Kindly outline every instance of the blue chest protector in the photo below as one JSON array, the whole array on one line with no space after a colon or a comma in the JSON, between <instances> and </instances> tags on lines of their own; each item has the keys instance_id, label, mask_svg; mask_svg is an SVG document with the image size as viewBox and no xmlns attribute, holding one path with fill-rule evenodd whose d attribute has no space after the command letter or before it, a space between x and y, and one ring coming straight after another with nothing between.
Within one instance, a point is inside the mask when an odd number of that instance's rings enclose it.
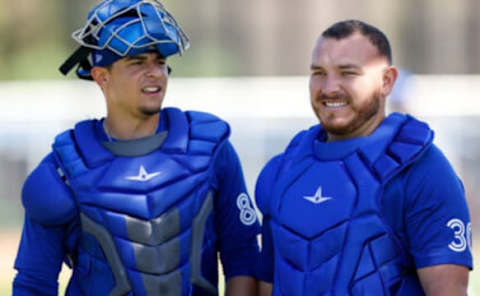
<instances>
[{"instance_id":1,"label":"blue chest protector","mask_svg":"<svg viewBox=\"0 0 480 296\"><path fill-rule=\"evenodd\" d=\"M426 124L407 116L393 114L386 119L373 134L366 138L360 139L355 144L346 142L321 142L316 139L322 127L316 126L297 135L286 151L267 205L262 205L270 216L274 247L274 295L298 296L339 295L423 295L419 281L402 245L383 219L380 204L384 187L391 179L422 155L432 143L433 133Z\"/></svg>"},{"instance_id":2,"label":"blue chest protector","mask_svg":"<svg viewBox=\"0 0 480 296\"><path fill-rule=\"evenodd\" d=\"M76 125L74 131L66 131L58 136L53 146L55 154L72 190L79 210L82 232L71 281L68 290L71 295L217 295L217 268L216 239L213 222L214 175L213 164L217 152L229 135L229 125L212 115L198 112L182 112L178 109L170 108L165 110L169 125L168 135L159 149L144 155L132 157L116 156L102 146L96 139L94 121L83 121Z\"/></svg>"}]
</instances>

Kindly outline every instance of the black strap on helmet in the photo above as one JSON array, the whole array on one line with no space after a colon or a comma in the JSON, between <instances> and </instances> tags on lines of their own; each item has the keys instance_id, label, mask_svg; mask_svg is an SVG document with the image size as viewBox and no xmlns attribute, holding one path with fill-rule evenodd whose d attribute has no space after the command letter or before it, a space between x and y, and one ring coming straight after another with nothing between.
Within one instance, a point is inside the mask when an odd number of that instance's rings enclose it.
<instances>
[{"instance_id":1,"label":"black strap on helmet","mask_svg":"<svg viewBox=\"0 0 480 296\"><path fill-rule=\"evenodd\" d=\"M85 63L91 51L91 49L83 46L81 46L60 66L59 70L63 75L67 75L71 70L73 68L78 64L80 64L83 68L87 65L91 67L89 63Z\"/></svg>"},{"instance_id":2,"label":"black strap on helmet","mask_svg":"<svg viewBox=\"0 0 480 296\"><path fill-rule=\"evenodd\" d=\"M77 70L77 75L82 79L89 80L93 80L89 72L92 68L92 66L88 59L88 55L90 54L92 49L82 46L81 46L60 66L59 70L62 74L66 76L71 70L73 68L78 64L79 70ZM172 72L171 66L167 66L168 75Z\"/></svg>"}]
</instances>

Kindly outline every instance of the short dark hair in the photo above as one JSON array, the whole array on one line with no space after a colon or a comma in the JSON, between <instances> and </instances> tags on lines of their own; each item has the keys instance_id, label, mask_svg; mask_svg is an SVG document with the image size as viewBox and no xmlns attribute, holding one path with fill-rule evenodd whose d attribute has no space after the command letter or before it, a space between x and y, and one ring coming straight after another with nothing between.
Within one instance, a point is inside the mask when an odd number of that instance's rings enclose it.
<instances>
[{"instance_id":1,"label":"short dark hair","mask_svg":"<svg viewBox=\"0 0 480 296\"><path fill-rule=\"evenodd\" d=\"M392 54L390 44L385 34L377 28L371 25L359 20L344 20L336 23L332 25L323 32L321 36L327 38L333 38L339 40L351 36L353 33L358 32L367 37L370 41L377 49L380 55L385 56L390 64L392 64Z\"/></svg>"}]
</instances>

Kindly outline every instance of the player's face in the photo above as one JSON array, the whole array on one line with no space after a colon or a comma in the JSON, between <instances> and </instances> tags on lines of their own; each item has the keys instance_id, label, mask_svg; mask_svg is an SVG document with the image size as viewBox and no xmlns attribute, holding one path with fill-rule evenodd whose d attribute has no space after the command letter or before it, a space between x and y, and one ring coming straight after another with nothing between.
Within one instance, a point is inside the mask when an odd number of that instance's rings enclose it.
<instances>
[{"instance_id":1,"label":"player's face","mask_svg":"<svg viewBox=\"0 0 480 296\"><path fill-rule=\"evenodd\" d=\"M388 64L387 58L379 55L375 46L364 36L357 32L348 37L340 40L321 37L317 42L313 52L311 65L310 88L311 105L315 113L328 135L328 140L337 140L369 135L385 117L385 98L390 92L396 77L396 69Z\"/></svg>"},{"instance_id":2,"label":"player's face","mask_svg":"<svg viewBox=\"0 0 480 296\"><path fill-rule=\"evenodd\" d=\"M108 73L108 80L104 88L106 92L107 102L109 112L119 112L123 115L130 115L136 117L146 117L158 114L161 108L166 91L168 78L168 73L166 60L157 53L144 53L135 56L123 58L113 63Z\"/></svg>"}]
</instances>

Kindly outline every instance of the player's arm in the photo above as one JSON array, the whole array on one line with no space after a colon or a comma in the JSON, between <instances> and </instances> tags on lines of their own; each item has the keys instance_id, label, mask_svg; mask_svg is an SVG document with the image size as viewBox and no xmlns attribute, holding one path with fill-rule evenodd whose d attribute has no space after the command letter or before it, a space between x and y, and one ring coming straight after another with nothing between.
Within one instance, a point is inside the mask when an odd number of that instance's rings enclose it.
<instances>
[{"instance_id":1,"label":"player's arm","mask_svg":"<svg viewBox=\"0 0 480 296\"><path fill-rule=\"evenodd\" d=\"M424 291L427 296L462 296L467 295L468 280L469 274L469 269L464 266L449 264L442 264L418 269L417 272Z\"/></svg>"},{"instance_id":2,"label":"player's arm","mask_svg":"<svg viewBox=\"0 0 480 296\"><path fill-rule=\"evenodd\" d=\"M410 251L413 257L422 286L427 295L466 295L469 271L472 267L471 242L471 229L470 218L462 184L447 160L438 148L433 146L418 163L414 164L407 179L405 186L405 193L407 198L406 209L406 227L410 243Z\"/></svg>"},{"instance_id":3,"label":"player's arm","mask_svg":"<svg viewBox=\"0 0 480 296\"><path fill-rule=\"evenodd\" d=\"M250 276L235 276L230 279L227 282L225 293L226 296L239 296L252 295L256 295L256 291L257 283L256 279Z\"/></svg>"},{"instance_id":4,"label":"player's arm","mask_svg":"<svg viewBox=\"0 0 480 296\"><path fill-rule=\"evenodd\" d=\"M58 286L57 277L66 254L66 246L70 243L69 234L73 224L68 223L76 213L74 204L71 198L69 190L57 173L54 160L51 155L42 161L38 167L32 172L25 182L22 193L22 199L25 210L25 220L20 244L15 263L15 268L18 272L13 282L13 295L17 296L36 295L57 295Z\"/></svg>"},{"instance_id":5,"label":"player's arm","mask_svg":"<svg viewBox=\"0 0 480 296\"><path fill-rule=\"evenodd\" d=\"M26 216L21 240L14 267L18 271L13 282L13 296L36 296L57 295L58 287L58 283L57 279L65 256L65 246L67 242L68 225L52 226L45 226Z\"/></svg>"},{"instance_id":6,"label":"player's arm","mask_svg":"<svg viewBox=\"0 0 480 296\"><path fill-rule=\"evenodd\" d=\"M240 162L236 153L232 145L228 141L222 148L217 157L215 164L216 177L218 185L218 190L216 198L217 231L219 235L219 247L220 255L226 280L226 289L227 295L256 295L256 292L255 265L258 259L258 245L256 236L260 231L256 213L251 200L247 192Z\"/></svg>"},{"instance_id":7,"label":"player's arm","mask_svg":"<svg viewBox=\"0 0 480 296\"><path fill-rule=\"evenodd\" d=\"M270 222L269 205L271 194L271 189L273 186L277 176L277 172L282 160L281 156L277 156L270 160L266 165L260 174L256 184L255 195L256 201L259 208L263 215L262 226L261 246L260 259L257 265L257 271L259 280L258 291L258 296L271 296L273 292L274 256L273 240Z\"/></svg>"},{"instance_id":8,"label":"player's arm","mask_svg":"<svg viewBox=\"0 0 480 296\"><path fill-rule=\"evenodd\" d=\"M262 281L260 281L259 284L258 291L258 295L261 296L271 296L273 291L273 284L268 282Z\"/></svg>"}]
</instances>

